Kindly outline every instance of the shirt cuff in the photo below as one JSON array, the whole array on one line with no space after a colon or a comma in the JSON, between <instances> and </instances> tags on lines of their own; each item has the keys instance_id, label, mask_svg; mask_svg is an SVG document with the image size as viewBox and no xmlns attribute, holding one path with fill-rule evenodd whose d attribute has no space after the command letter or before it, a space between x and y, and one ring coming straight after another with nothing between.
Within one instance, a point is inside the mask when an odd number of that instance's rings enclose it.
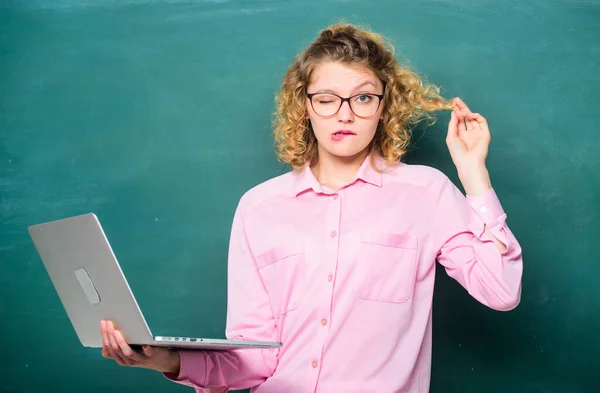
<instances>
[{"instance_id":1,"label":"shirt cuff","mask_svg":"<svg viewBox=\"0 0 600 393\"><path fill-rule=\"evenodd\" d=\"M178 350L180 359L180 370L178 375L171 373L162 373L166 378L174 382L180 383L188 386L201 387L205 384L206 376L206 355L203 351L187 350Z\"/></svg>"},{"instance_id":2,"label":"shirt cuff","mask_svg":"<svg viewBox=\"0 0 600 393\"><path fill-rule=\"evenodd\" d=\"M474 196L466 195L467 202L471 208L469 210L469 225L476 236L482 238L485 226L491 230L499 226L504 226L506 221L507 216L493 188L492 188L482 195L480 196Z\"/></svg>"}]
</instances>

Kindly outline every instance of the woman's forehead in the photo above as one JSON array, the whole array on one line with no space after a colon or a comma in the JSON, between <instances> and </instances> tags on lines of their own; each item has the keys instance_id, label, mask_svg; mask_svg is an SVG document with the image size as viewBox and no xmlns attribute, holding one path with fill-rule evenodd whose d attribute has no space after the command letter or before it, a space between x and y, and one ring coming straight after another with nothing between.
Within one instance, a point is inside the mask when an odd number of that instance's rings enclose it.
<instances>
[{"instance_id":1,"label":"woman's forehead","mask_svg":"<svg viewBox=\"0 0 600 393\"><path fill-rule=\"evenodd\" d=\"M319 62L312 71L309 85L313 87L328 89L339 88L352 88L361 85L375 87L381 87L382 83L372 70L361 64L349 64L331 61Z\"/></svg>"}]
</instances>

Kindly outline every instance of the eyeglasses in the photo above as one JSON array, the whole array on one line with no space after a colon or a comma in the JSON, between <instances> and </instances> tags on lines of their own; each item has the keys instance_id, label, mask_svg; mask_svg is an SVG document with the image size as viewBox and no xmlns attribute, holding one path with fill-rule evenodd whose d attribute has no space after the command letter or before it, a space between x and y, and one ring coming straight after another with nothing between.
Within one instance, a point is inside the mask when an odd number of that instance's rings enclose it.
<instances>
[{"instance_id":1,"label":"eyeglasses","mask_svg":"<svg viewBox=\"0 0 600 393\"><path fill-rule=\"evenodd\" d=\"M366 118L374 116L377 112L384 97L383 94L362 93L346 98L340 96L332 93L306 93L309 99L313 110L316 114L322 117L331 117L337 114L344 102L348 102L351 110L355 115L362 118Z\"/></svg>"}]
</instances>

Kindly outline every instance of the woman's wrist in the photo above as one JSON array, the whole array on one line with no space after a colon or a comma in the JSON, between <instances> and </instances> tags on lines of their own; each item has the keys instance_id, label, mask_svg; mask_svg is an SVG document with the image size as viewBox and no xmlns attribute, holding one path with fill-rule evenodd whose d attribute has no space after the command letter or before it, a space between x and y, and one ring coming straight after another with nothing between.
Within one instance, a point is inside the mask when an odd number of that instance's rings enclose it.
<instances>
[{"instance_id":1,"label":"woman's wrist","mask_svg":"<svg viewBox=\"0 0 600 393\"><path fill-rule=\"evenodd\" d=\"M176 350L170 350L168 359L169 359L167 368L166 372L171 374L178 375L180 372L180 356L178 351Z\"/></svg>"},{"instance_id":2,"label":"woman's wrist","mask_svg":"<svg viewBox=\"0 0 600 393\"><path fill-rule=\"evenodd\" d=\"M466 194L472 196L479 196L485 194L488 190L492 188L490 177L486 167L481 167L469 168L465 170L460 170L459 168L458 175Z\"/></svg>"}]
</instances>

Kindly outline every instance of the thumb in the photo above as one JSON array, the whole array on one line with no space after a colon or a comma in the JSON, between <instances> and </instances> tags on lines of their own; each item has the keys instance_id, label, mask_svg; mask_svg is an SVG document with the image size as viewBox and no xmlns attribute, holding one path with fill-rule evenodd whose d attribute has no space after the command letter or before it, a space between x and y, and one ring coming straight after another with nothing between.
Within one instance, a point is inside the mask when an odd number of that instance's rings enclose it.
<instances>
[{"instance_id":1,"label":"thumb","mask_svg":"<svg viewBox=\"0 0 600 393\"><path fill-rule=\"evenodd\" d=\"M146 356L151 357L154 355L154 352L151 346L147 345L143 345L142 348L143 351Z\"/></svg>"},{"instance_id":2,"label":"thumb","mask_svg":"<svg viewBox=\"0 0 600 393\"><path fill-rule=\"evenodd\" d=\"M455 112L456 111L452 111L450 120L448 126L447 141L449 141L454 138L458 136L458 118Z\"/></svg>"}]
</instances>

